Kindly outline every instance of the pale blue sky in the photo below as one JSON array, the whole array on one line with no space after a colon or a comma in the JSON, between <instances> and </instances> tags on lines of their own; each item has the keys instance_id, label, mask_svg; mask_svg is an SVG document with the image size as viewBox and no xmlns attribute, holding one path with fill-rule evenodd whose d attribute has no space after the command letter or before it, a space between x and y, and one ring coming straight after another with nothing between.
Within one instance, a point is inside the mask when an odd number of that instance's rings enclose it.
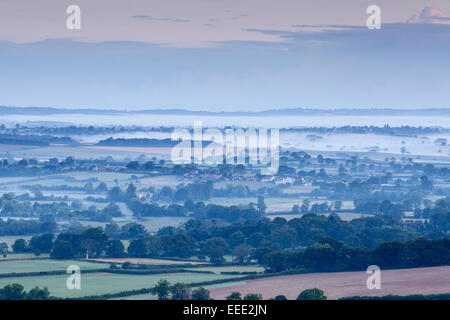
<instances>
[{"instance_id":1,"label":"pale blue sky","mask_svg":"<svg viewBox=\"0 0 450 320\"><path fill-rule=\"evenodd\" d=\"M340 108L378 107L405 108L450 107L450 0L404 0L400 1L332 0L227 1L211 0L121 1L115 0L75 1L82 9L82 31L70 31L65 28L65 8L74 1L36 1L2 0L0 9L0 105L117 108L133 109L152 108L180 108L210 110L258 110L289 107ZM383 30L369 30L364 26L367 16L365 10L370 3L381 6ZM423 11L428 6L435 8Z\"/></svg>"}]
</instances>

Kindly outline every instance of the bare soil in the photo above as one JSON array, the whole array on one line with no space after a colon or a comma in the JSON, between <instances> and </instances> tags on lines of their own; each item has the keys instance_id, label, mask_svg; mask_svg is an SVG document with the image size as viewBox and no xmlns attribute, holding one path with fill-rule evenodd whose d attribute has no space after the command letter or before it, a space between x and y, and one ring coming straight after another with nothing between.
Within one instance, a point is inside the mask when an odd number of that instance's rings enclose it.
<instances>
[{"instance_id":1,"label":"bare soil","mask_svg":"<svg viewBox=\"0 0 450 320\"><path fill-rule=\"evenodd\" d=\"M248 293L261 293L264 299L268 299L280 295L284 295L289 299L295 299L302 290L313 288L318 288L324 291L328 299L335 299L352 296L371 296L398 295L429 294L450 293L450 266L441 267L387 270L381 270L381 289L368 290L366 283L367 279L370 275L365 272L316 273L310 274L294 275L274 277L246 281L244 284L218 288L210 290L212 299L224 299L232 292L236 291L240 292L244 295Z\"/></svg>"}]
</instances>

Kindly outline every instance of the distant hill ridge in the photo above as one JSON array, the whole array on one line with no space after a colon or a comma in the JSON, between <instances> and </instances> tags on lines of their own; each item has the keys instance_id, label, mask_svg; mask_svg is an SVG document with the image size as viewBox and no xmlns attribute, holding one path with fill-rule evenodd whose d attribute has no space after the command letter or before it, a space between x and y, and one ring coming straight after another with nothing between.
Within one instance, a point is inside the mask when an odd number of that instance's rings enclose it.
<instances>
[{"instance_id":1,"label":"distant hill ridge","mask_svg":"<svg viewBox=\"0 0 450 320\"><path fill-rule=\"evenodd\" d=\"M343 108L335 109L290 108L278 109L271 109L260 111L197 111L182 109L152 109L130 110L83 108L68 109L66 108L42 107L22 107L0 106L0 114L44 115L47 114L78 114L97 115L144 114L167 115L197 115L220 116L309 116L321 116L325 115L332 116L381 116L385 115L412 116L450 116L450 108L435 108L413 109L374 108L356 109Z\"/></svg>"}]
</instances>

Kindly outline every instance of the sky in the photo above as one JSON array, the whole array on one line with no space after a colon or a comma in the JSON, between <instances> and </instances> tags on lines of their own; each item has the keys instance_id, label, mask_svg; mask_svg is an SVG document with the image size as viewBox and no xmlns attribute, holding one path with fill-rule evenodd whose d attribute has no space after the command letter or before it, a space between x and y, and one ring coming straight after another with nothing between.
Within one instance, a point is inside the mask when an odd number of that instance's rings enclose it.
<instances>
[{"instance_id":1,"label":"sky","mask_svg":"<svg viewBox=\"0 0 450 320\"><path fill-rule=\"evenodd\" d=\"M71 108L157 109L172 108L216 111L239 110L255 111L278 108L411 108L450 107L450 0L340 0L160 0L1 0L0 5L0 105L19 106L45 106ZM75 4L81 8L81 30L70 30L66 27L67 7ZM366 25L368 6L376 4L381 8L381 30L369 30Z\"/></svg>"}]
</instances>

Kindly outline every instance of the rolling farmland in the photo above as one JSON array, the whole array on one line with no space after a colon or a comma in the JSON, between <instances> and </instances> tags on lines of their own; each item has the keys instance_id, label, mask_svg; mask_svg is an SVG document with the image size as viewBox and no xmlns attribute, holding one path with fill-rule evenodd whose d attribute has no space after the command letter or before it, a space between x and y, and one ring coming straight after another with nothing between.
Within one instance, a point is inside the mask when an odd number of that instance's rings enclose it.
<instances>
[{"instance_id":1,"label":"rolling farmland","mask_svg":"<svg viewBox=\"0 0 450 320\"><path fill-rule=\"evenodd\" d=\"M211 289L211 297L215 299L224 299L232 292L236 291L240 292L244 295L248 293L261 293L264 299L268 299L280 295L284 295L289 299L296 299L297 295L303 290L313 288L318 288L324 291L328 299L338 299L343 297L358 296L410 295L415 294L429 294L448 293L450 290L450 267L435 267L431 268L400 269L392 270L382 270L381 275L381 290L367 290L366 281L369 275L365 271L359 272L319 273L271 277L245 281L240 284L235 284L219 288Z\"/></svg>"},{"instance_id":2,"label":"rolling farmland","mask_svg":"<svg viewBox=\"0 0 450 320\"><path fill-rule=\"evenodd\" d=\"M47 287L50 292L53 296L65 298L74 298L95 295L100 295L130 290L135 290L152 287L161 279L165 279L172 283L180 282L187 283L194 283L224 279L235 278L237 275L224 275L196 273L175 273L171 274L139 275L101 273L81 274L81 290L68 290L66 286L68 275L35 276L36 277L13 277L0 279L0 287L14 283L18 283L25 287L26 291L38 286L39 288Z\"/></svg>"},{"instance_id":3,"label":"rolling farmland","mask_svg":"<svg viewBox=\"0 0 450 320\"><path fill-rule=\"evenodd\" d=\"M17 273L41 272L56 271L65 271L69 265L77 265L80 267L81 271L85 270L102 269L107 269L110 265L106 263L93 263L80 261L70 260L62 260L40 259L31 259L29 260L23 260L1 261L0 264L0 274Z\"/></svg>"}]
</instances>

